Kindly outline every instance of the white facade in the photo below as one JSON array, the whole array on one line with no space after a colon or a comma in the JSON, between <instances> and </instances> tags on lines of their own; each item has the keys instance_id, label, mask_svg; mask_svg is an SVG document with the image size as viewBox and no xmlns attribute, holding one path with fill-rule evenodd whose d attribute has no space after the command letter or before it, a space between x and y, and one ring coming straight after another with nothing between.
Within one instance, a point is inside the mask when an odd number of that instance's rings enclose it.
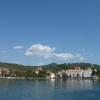
<instances>
[{"instance_id":1,"label":"white facade","mask_svg":"<svg viewBox=\"0 0 100 100\"><path fill-rule=\"evenodd\" d=\"M69 78L71 75L71 77L75 77L80 76L81 78L83 71L84 70L78 69L68 69L70 70L66 70L65 72Z\"/></svg>"},{"instance_id":2,"label":"white facade","mask_svg":"<svg viewBox=\"0 0 100 100\"><path fill-rule=\"evenodd\" d=\"M54 73L50 73L50 79L54 79L55 78L55 74Z\"/></svg>"},{"instance_id":3,"label":"white facade","mask_svg":"<svg viewBox=\"0 0 100 100\"><path fill-rule=\"evenodd\" d=\"M93 69L89 68L85 70L84 70L83 74L85 78L89 78L92 77L92 70Z\"/></svg>"},{"instance_id":4,"label":"white facade","mask_svg":"<svg viewBox=\"0 0 100 100\"><path fill-rule=\"evenodd\" d=\"M77 68L73 69L68 69L64 71L61 71L65 74L66 74L67 77L76 78L80 78L78 77L83 78L81 77L87 78L91 78L92 76L92 69L90 68L84 70L79 68L78 66Z\"/></svg>"}]
</instances>

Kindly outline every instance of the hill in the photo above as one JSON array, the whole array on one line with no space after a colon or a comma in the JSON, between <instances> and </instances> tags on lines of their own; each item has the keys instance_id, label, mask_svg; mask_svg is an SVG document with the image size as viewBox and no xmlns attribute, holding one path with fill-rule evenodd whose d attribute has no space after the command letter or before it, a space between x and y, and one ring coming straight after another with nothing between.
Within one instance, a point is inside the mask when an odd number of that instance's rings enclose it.
<instances>
[{"instance_id":1,"label":"hill","mask_svg":"<svg viewBox=\"0 0 100 100\"><path fill-rule=\"evenodd\" d=\"M23 76L30 77L31 75L31 77L35 75L35 69L38 67L42 67L45 71L48 70L55 73L58 71L62 70L63 68L63 70L68 69L72 69L76 67L80 67L81 69L85 69L91 67L89 68L93 68L97 69L97 75L100 76L100 65L88 63L68 63L60 64L52 63L47 65L39 66L28 66L16 64L8 63L4 63L0 62L0 68L5 68L9 70L11 75L9 76L14 76L17 72L17 76Z\"/></svg>"}]
</instances>

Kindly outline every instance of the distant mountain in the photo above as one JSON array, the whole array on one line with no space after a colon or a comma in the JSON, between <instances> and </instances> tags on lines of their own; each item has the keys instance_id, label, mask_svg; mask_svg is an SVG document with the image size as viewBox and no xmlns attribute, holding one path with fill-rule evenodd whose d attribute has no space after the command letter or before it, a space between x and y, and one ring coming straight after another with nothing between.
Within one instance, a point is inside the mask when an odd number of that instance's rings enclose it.
<instances>
[{"instance_id":1,"label":"distant mountain","mask_svg":"<svg viewBox=\"0 0 100 100\"><path fill-rule=\"evenodd\" d=\"M51 64L40 66L38 67L50 68L56 69L60 69L69 68L80 67L84 69L85 68L90 67L94 67L100 69L100 65L88 63L66 63L62 64L52 63ZM21 69L34 68L35 68L39 66L33 66L23 65L10 63L6 63L0 62L0 68L4 68L13 69Z\"/></svg>"},{"instance_id":2,"label":"distant mountain","mask_svg":"<svg viewBox=\"0 0 100 100\"><path fill-rule=\"evenodd\" d=\"M57 67L59 65L56 63L50 63L52 64L44 65L44 67Z\"/></svg>"}]
</instances>

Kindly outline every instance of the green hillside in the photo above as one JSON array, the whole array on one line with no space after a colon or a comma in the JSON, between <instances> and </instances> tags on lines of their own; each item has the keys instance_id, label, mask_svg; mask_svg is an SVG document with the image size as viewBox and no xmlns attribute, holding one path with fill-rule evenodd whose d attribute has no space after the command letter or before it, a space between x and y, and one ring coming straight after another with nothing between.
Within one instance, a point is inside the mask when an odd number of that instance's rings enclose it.
<instances>
[{"instance_id":1,"label":"green hillside","mask_svg":"<svg viewBox=\"0 0 100 100\"><path fill-rule=\"evenodd\" d=\"M93 70L93 68L97 69L97 74L96 72L97 76L100 76L100 65L88 63L68 63L60 64L52 63L47 65L39 66L28 66L16 64L8 63L4 63L0 62L0 68L5 68L9 70L10 71L10 75L7 76L15 76L15 75L19 77L35 77L36 76L35 71L37 67L42 67L44 70L45 71L40 73L44 74L45 73L44 77L46 75L46 71L48 70L55 73L58 71L62 70L62 69L66 70L64 69L70 69L71 68L72 69L76 67L81 67L79 68L85 69L89 67L91 67Z\"/></svg>"}]
</instances>

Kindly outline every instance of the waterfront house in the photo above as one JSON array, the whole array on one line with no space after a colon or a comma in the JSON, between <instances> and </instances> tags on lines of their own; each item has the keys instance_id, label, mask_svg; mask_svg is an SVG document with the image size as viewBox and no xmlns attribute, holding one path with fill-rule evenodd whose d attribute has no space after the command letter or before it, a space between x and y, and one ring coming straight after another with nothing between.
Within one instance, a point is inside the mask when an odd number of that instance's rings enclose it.
<instances>
[{"instance_id":1,"label":"waterfront house","mask_svg":"<svg viewBox=\"0 0 100 100\"><path fill-rule=\"evenodd\" d=\"M80 67L76 67L73 69L69 69L65 70L65 73L68 77L73 78L81 78L82 76L83 71L84 70L80 69Z\"/></svg>"},{"instance_id":2,"label":"waterfront house","mask_svg":"<svg viewBox=\"0 0 100 100\"><path fill-rule=\"evenodd\" d=\"M61 71L63 78L92 78L92 72L93 72L91 68L84 69L84 70L79 67L75 67L74 69L69 69L63 70ZM59 74L60 76L62 75L60 74ZM60 73L60 72L59 71L59 73Z\"/></svg>"}]
</instances>

